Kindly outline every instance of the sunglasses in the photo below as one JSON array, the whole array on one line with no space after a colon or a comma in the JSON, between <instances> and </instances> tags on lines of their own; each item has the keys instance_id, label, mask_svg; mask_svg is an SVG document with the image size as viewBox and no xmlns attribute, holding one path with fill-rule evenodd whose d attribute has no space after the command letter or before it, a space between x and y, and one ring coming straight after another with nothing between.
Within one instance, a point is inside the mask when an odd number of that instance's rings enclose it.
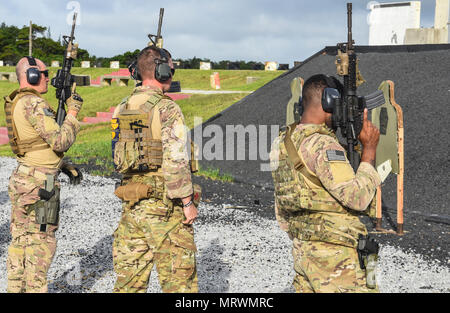
<instances>
[{"instance_id":1,"label":"sunglasses","mask_svg":"<svg viewBox=\"0 0 450 313\"><path fill-rule=\"evenodd\" d=\"M174 76L175 70L174 68L171 68L171 72L172 76Z\"/></svg>"},{"instance_id":2,"label":"sunglasses","mask_svg":"<svg viewBox=\"0 0 450 313\"><path fill-rule=\"evenodd\" d=\"M45 74L44 75L47 79L49 76L49 71L47 70L43 70L45 71L40 71L41 74Z\"/></svg>"}]
</instances>

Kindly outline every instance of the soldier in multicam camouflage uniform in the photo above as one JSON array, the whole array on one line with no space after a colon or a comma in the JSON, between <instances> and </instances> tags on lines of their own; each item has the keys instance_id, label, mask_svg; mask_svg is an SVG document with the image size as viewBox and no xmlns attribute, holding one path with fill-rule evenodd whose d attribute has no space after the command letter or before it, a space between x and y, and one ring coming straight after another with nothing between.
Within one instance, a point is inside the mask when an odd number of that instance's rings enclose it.
<instances>
[{"instance_id":1,"label":"soldier in multicam camouflage uniform","mask_svg":"<svg viewBox=\"0 0 450 313\"><path fill-rule=\"evenodd\" d=\"M55 186L60 188L56 178L60 170L68 174L72 182L79 181L81 177L81 172L62 161L63 154L74 142L80 127L76 117L82 105L82 99L75 93L67 101L68 113L61 127L56 123L54 117L55 113L41 94L47 93L48 83L48 73L42 61L35 59L36 65L30 65L29 59L23 57L17 64L16 70L20 88L6 98L5 109L10 143L18 161L18 166L13 172L11 176L8 190L12 205L10 229L12 240L8 250L7 267L8 281L7 292L47 292L47 273L56 249L55 231L58 227L57 221L52 224L37 224L34 207L42 201L38 194L40 189L44 189L48 179L54 180ZM29 68L38 68L40 77L37 84L30 84L26 73Z\"/></svg>"},{"instance_id":2,"label":"soldier in multicam camouflage uniform","mask_svg":"<svg viewBox=\"0 0 450 313\"><path fill-rule=\"evenodd\" d=\"M357 215L367 209L373 198L377 187L381 183L379 175L374 167L375 154L380 132L367 118L367 110L364 114L363 128L359 137L363 147L361 163L355 174L346 156L345 150L340 144L332 129L331 115L322 109L321 100L323 90L328 84L322 75L315 75L305 82L303 89L303 101L304 111L299 125L292 125L274 141L271 153L271 160L275 190L275 209L277 219L281 227L293 241L293 251L295 276L293 284L297 292L378 292L378 287L370 289L366 286L366 272L360 268L356 249L359 235L367 235L367 229L359 220ZM298 155L298 163L295 169L292 154Z\"/></svg>"},{"instance_id":3,"label":"soldier in multicam camouflage uniform","mask_svg":"<svg viewBox=\"0 0 450 313\"><path fill-rule=\"evenodd\" d=\"M195 254L197 250L195 245L193 223L198 213L194 202L195 198L191 175L191 170L186 148L186 132L184 118L180 107L163 93L170 89L173 72L173 63L168 51L153 46L144 49L138 57L137 66L143 84L135 88L131 96L125 99L116 109L112 120L113 128L120 129L119 141L113 145L114 161L117 171L124 174L121 185L115 192L123 201L123 213L117 229L114 233L113 252L114 269L117 275L114 292L146 292L153 265L156 265L159 281L163 292L198 292L198 285ZM159 80L156 68L157 64L165 64L169 75L165 80Z\"/></svg>"}]
</instances>

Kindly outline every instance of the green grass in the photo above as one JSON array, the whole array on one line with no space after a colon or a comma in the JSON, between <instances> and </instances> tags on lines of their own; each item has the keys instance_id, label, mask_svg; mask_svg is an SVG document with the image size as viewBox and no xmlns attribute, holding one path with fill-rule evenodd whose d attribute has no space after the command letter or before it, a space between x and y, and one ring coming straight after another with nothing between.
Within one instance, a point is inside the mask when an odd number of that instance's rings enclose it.
<instances>
[{"instance_id":1,"label":"green grass","mask_svg":"<svg viewBox=\"0 0 450 313\"><path fill-rule=\"evenodd\" d=\"M189 98L177 101L181 108L184 116L186 124L189 128L193 128L194 124L194 117L201 117L203 122L207 121L206 120L227 108L236 102L248 95L246 94L238 93L236 94L227 94L205 95L194 94Z\"/></svg>"},{"instance_id":2,"label":"green grass","mask_svg":"<svg viewBox=\"0 0 450 313\"><path fill-rule=\"evenodd\" d=\"M87 116L96 116L96 112L109 111L110 106L116 106L120 101L131 93L134 87L135 86L129 86L127 87L106 87L102 88L98 87L81 87L77 88L77 92L80 94L84 101L82 109L77 118L80 120ZM51 107L56 110L57 108L57 100L55 94L55 89L49 85L48 92L42 96L48 101ZM6 82L0 82L0 95L4 96L9 94L13 91L18 88L17 84ZM0 111L0 126L6 126L5 115L3 105Z\"/></svg>"},{"instance_id":3,"label":"green grass","mask_svg":"<svg viewBox=\"0 0 450 313\"><path fill-rule=\"evenodd\" d=\"M84 100L83 107L79 115L79 121L88 116L95 116L97 112L108 111L111 106L115 106L125 97L130 94L134 87L134 83L130 81L129 86L123 87L80 87L76 89ZM270 72L245 70L218 70L221 82L221 90L248 91L252 91L257 89L280 75L283 71ZM174 80L180 80L183 89L191 89L212 90L210 84L210 76L215 70L200 70L178 69L175 74ZM201 100L201 96L193 95L187 102L188 108L194 101L200 101L207 106L194 106L202 111L221 110L229 105L229 99L224 95L216 95L209 98L205 101ZM111 73L115 69L103 68L73 68L72 74L91 75L92 78L105 74ZM13 91L18 88L18 84L5 81L0 81L0 94L2 97L9 94ZM56 111L57 106L57 100L55 96L55 89L49 85L48 93L43 96ZM258 81L248 85L246 83L246 76L252 76L261 77ZM4 110L0 108L0 126L6 126ZM9 72L15 71L15 67L0 67L0 71ZM50 78L56 73L57 68L50 68ZM194 116L196 112L191 112Z\"/></svg>"},{"instance_id":4,"label":"green grass","mask_svg":"<svg viewBox=\"0 0 450 313\"><path fill-rule=\"evenodd\" d=\"M214 180L217 180L227 182L233 182L234 180L233 176L232 175L227 173L223 173L221 174L219 169L210 168L204 169L200 168L199 171L194 175L200 176Z\"/></svg>"},{"instance_id":5,"label":"green grass","mask_svg":"<svg viewBox=\"0 0 450 313\"><path fill-rule=\"evenodd\" d=\"M209 70L187 69L177 69L173 81L180 81L182 89L190 89L213 90L210 85L210 75L218 71L220 80L221 90L254 91L280 75L286 71L267 71L245 70ZM117 69L103 68L89 68L73 67L71 73L77 75L89 75L92 80L103 75L107 75L118 70ZM0 72L15 72L15 67L8 66L0 67ZM246 78L249 76L260 78L255 82L247 85ZM49 67L49 76L52 77L56 75L57 68Z\"/></svg>"},{"instance_id":6,"label":"green grass","mask_svg":"<svg viewBox=\"0 0 450 313\"><path fill-rule=\"evenodd\" d=\"M83 126L78 135L75 143L68 151L65 155L78 164L88 164L92 163L95 165L103 167L108 171L113 171L114 169L111 158L111 133L109 123L104 123L100 124L88 125Z\"/></svg>"},{"instance_id":7,"label":"green grass","mask_svg":"<svg viewBox=\"0 0 450 313\"><path fill-rule=\"evenodd\" d=\"M94 168L90 173L100 175L110 175L114 170L111 155L111 135L109 123L89 125L83 126L75 143L65 155L78 164L88 164ZM178 69L173 80L179 80L183 89L193 89L212 90L210 86L210 76L214 71L219 72L222 90L249 91L256 90L281 74L285 71L270 72L260 71L251 71L213 70L207 71ZM177 101L181 108L185 117L186 123L189 128L194 127L194 117L200 117L204 121L227 108L247 95L243 93L223 94L205 95L195 94L189 98ZM131 83L126 87L80 87L76 90L84 100L83 107L79 115L79 121L88 116L95 116L97 112L108 111L111 106L116 106L121 100L132 92L135 84ZM73 68L72 74L85 75L91 75L91 79L115 71L114 69L104 68L92 68L88 69L78 68ZM221 174L219 169L200 169L197 175L225 181L233 181L232 175L227 174ZM0 81L0 95L4 96L9 94L18 87L17 83ZM43 96L56 111L57 105L54 88L49 85L49 92ZM0 156L6 156L13 157L10 147L7 143L6 145L0 145ZM261 77L256 82L246 85L246 76L252 76ZM6 126L3 104L0 113L0 126ZM15 67L0 67L0 71L9 72L15 72ZM49 68L51 77L56 74L57 68Z\"/></svg>"},{"instance_id":8,"label":"green grass","mask_svg":"<svg viewBox=\"0 0 450 313\"><path fill-rule=\"evenodd\" d=\"M219 74L221 90L250 91L256 90L280 75L286 71L265 71L243 70L205 70L183 69L177 69L175 73L174 80L179 80L182 88L185 89L191 89L212 90L210 83L210 75L214 72L218 72ZM258 81L247 85L246 76L259 77Z\"/></svg>"},{"instance_id":9,"label":"green grass","mask_svg":"<svg viewBox=\"0 0 450 313\"><path fill-rule=\"evenodd\" d=\"M83 125L73 146L67 152L65 156L69 158L76 164L88 164L94 168L90 173L94 175L110 175L114 170L111 153L111 132L109 123L99 123L101 124ZM238 93L236 94L202 95L193 95L189 98L177 101L183 112L187 126L191 129L194 125L194 117L199 117L204 121L227 108L247 95L247 94ZM233 181L232 175L226 174L221 174L219 169L209 169L200 169L197 175L216 180L229 181ZM110 89L113 94L103 96L109 99L116 97L110 101L112 106L118 103L126 94L121 94L124 91L132 92L125 87L113 87L111 88L95 88L105 90ZM13 157L9 144L4 145L0 145L0 156L4 156ZM99 100L95 98L95 94L81 93L84 99L87 95L92 98L91 105ZM0 91L2 86L0 82ZM82 110L86 109L84 105Z\"/></svg>"}]
</instances>

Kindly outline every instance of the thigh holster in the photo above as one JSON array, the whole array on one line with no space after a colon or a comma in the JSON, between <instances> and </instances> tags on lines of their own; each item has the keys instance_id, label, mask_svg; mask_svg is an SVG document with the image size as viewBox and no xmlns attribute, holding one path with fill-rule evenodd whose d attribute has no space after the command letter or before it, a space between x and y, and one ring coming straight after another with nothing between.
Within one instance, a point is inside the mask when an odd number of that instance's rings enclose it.
<instances>
[{"instance_id":1,"label":"thigh holster","mask_svg":"<svg viewBox=\"0 0 450 313\"><path fill-rule=\"evenodd\" d=\"M45 229L45 224L57 225L59 220L60 200L60 190L59 186L55 185L55 175L47 175L47 179L45 182L45 189L40 189L38 194L41 199L35 203L28 206L27 210L28 214L34 210L35 212L35 222L41 225L41 230Z\"/></svg>"}]
</instances>

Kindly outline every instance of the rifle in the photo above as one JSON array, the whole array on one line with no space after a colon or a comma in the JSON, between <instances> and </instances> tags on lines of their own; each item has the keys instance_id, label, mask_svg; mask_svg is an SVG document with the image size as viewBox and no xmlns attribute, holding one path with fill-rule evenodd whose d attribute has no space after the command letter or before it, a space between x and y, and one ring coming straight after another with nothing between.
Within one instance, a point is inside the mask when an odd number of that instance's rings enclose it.
<instances>
[{"instance_id":1,"label":"rifle","mask_svg":"<svg viewBox=\"0 0 450 313\"><path fill-rule=\"evenodd\" d=\"M70 36L63 36L66 46L66 48L63 60L62 68L58 70L56 75L51 81L51 85L56 88L56 97L58 100L58 107L56 115L56 122L61 126L63 123L66 116L65 103L67 99L71 97L72 91L76 85L75 80L75 76L70 73L73 63L77 56L78 44L74 44L73 42L75 38L74 33L75 30L77 13L75 12L73 16L73 20L71 32Z\"/></svg>"},{"instance_id":2,"label":"rifle","mask_svg":"<svg viewBox=\"0 0 450 313\"><path fill-rule=\"evenodd\" d=\"M154 45L159 48L163 48L163 40L161 34L162 25L164 12L164 8L160 8L159 20L158 24L157 35L148 34L148 39L149 37L150 41L148 44L150 47L150 45Z\"/></svg>"},{"instance_id":3,"label":"rifle","mask_svg":"<svg viewBox=\"0 0 450 313\"><path fill-rule=\"evenodd\" d=\"M348 39L346 43L340 43L337 45L338 49L338 54L335 62L337 69L337 74L343 77L344 83L344 91L341 99L335 99L335 108L333 112L333 126L340 129L347 142L347 156L351 165L356 172L359 166L360 160L360 156L356 149L358 142L358 137L361 131L363 122L363 113L365 108L370 110L384 104L384 97L382 91L377 91L367 96L363 97L357 96L357 87L364 82L358 68L358 61L354 46L354 41L352 38L352 3L347 3L347 11Z\"/></svg>"},{"instance_id":4,"label":"rifle","mask_svg":"<svg viewBox=\"0 0 450 313\"><path fill-rule=\"evenodd\" d=\"M163 40L161 34L162 25L164 12L164 8L160 8L159 20L158 24L157 35L149 34L148 33L148 37L150 41L147 46L151 46L153 45L161 49L163 48ZM141 77L138 71L137 70L137 59L130 64L129 63L128 69L132 78L137 81L142 81ZM140 82L135 85L137 86L141 85L141 82Z\"/></svg>"}]
</instances>

